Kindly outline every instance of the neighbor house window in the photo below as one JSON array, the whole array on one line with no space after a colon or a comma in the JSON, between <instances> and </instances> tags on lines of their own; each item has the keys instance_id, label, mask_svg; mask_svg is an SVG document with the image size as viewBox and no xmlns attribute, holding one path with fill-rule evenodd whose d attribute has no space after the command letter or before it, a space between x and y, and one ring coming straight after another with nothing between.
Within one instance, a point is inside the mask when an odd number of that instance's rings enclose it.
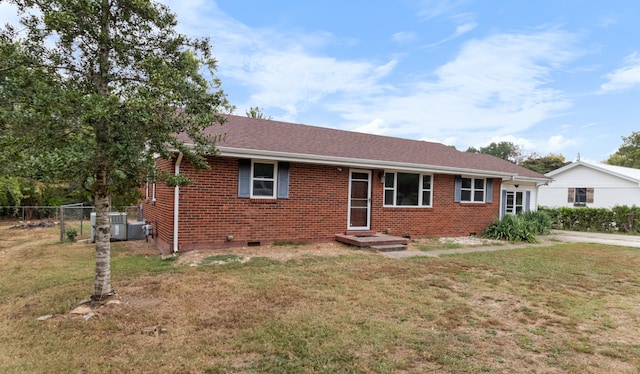
<instances>
[{"instance_id":1,"label":"neighbor house window","mask_svg":"<svg viewBox=\"0 0 640 374\"><path fill-rule=\"evenodd\" d=\"M432 175L396 172L386 172L384 180L385 181L384 190L384 206L431 206L432 196Z\"/></svg>"},{"instance_id":2,"label":"neighbor house window","mask_svg":"<svg viewBox=\"0 0 640 374\"><path fill-rule=\"evenodd\" d=\"M493 178L476 178L457 175L455 178L454 202L488 203L492 203L493 187Z\"/></svg>"},{"instance_id":3,"label":"neighbor house window","mask_svg":"<svg viewBox=\"0 0 640 374\"><path fill-rule=\"evenodd\" d=\"M243 198L270 199L270 198L289 199L289 184L290 164L287 162L280 162L259 160L241 159L238 162L238 197Z\"/></svg>"},{"instance_id":4,"label":"neighbor house window","mask_svg":"<svg viewBox=\"0 0 640 374\"><path fill-rule=\"evenodd\" d=\"M594 203L594 188L577 187L579 188L569 188L568 198L568 202L578 206L582 206L588 203Z\"/></svg>"}]
</instances>

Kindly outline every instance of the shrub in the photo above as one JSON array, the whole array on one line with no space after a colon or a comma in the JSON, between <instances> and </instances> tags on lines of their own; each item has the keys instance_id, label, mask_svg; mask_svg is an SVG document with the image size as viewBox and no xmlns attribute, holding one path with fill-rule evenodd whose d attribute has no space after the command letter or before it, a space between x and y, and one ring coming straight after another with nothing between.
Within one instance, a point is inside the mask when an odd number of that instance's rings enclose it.
<instances>
[{"instance_id":1,"label":"shrub","mask_svg":"<svg viewBox=\"0 0 640 374\"><path fill-rule=\"evenodd\" d=\"M526 221L530 222L534 230L536 235L545 235L549 234L552 226L552 221L550 217L546 212L542 211L528 211L521 214L520 218L521 217Z\"/></svg>"},{"instance_id":2,"label":"shrub","mask_svg":"<svg viewBox=\"0 0 640 374\"><path fill-rule=\"evenodd\" d=\"M526 212L520 215L506 215L501 219L497 219L483 232L483 236L494 239L518 242L523 241L533 243L537 242L537 235L541 235L548 234L551 227L551 219L545 212Z\"/></svg>"},{"instance_id":3,"label":"shrub","mask_svg":"<svg viewBox=\"0 0 640 374\"><path fill-rule=\"evenodd\" d=\"M572 208L567 207L553 208L540 207L539 210L548 214L552 222L552 227L558 229L582 231L609 232L618 232L637 233L640 228L638 222L640 215L640 207L632 206L616 206L611 209L599 208L590 208L586 207Z\"/></svg>"},{"instance_id":4,"label":"shrub","mask_svg":"<svg viewBox=\"0 0 640 374\"><path fill-rule=\"evenodd\" d=\"M506 215L501 219L497 219L483 232L483 236L494 239L512 241L517 241L515 242L524 241L532 243L537 242L533 224L519 216L513 215Z\"/></svg>"},{"instance_id":5,"label":"shrub","mask_svg":"<svg viewBox=\"0 0 640 374\"><path fill-rule=\"evenodd\" d=\"M73 242L74 242L78 234L78 230L71 228L65 230L65 233L68 241Z\"/></svg>"}]
</instances>

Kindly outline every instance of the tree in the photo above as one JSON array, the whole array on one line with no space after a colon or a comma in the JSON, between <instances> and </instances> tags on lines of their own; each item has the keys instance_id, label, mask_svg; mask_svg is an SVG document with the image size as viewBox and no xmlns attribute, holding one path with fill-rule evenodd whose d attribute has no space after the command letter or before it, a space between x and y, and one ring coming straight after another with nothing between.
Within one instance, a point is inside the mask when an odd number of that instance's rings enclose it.
<instances>
[{"instance_id":1,"label":"tree","mask_svg":"<svg viewBox=\"0 0 640 374\"><path fill-rule=\"evenodd\" d=\"M550 154L543 157L538 157L535 153L519 164L523 167L535 171L541 174L545 174L549 172L565 166L570 163L566 161L564 156L560 155Z\"/></svg>"},{"instance_id":2,"label":"tree","mask_svg":"<svg viewBox=\"0 0 640 374\"><path fill-rule=\"evenodd\" d=\"M614 154L611 155L606 161L607 164L635 168L640 168L640 132L633 132L629 137L622 137L623 143Z\"/></svg>"},{"instance_id":3,"label":"tree","mask_svg":"<svg viewBox=\"0 0 640 374\"><path fill-rule=\"evenodd\" d=\"M520 147L510 142L503 141L498 143L494 142L485 147L480 147L479 150L473 147L469 147L466 152L476 153L493 155L494 156L514 163L518 163L522 160L522 156Z\"/></svg>"},{"instance_id":4,"label":"tree","mask_svg":"<svg viewBox=\"0 0 640 374\"><path fill-rule=\"evenodd\" d=\"M154 155L170 158L180 151L196 168L207 168L205 156L215 154L218 136L205 136L202 130L214 124L224 124L224 117L219 114L232 109L214 74L216 66L208 39L191 39L176 32L176 18L166 6L147 0L10 0L21 12L22 31L7 25L0 33L0 143L1 169L7 174L22 175L42 181L74 181L92 193L96 211L96 273L93 300L102 299L112 294L110 267L110 226L108 217L112 193L125 193L138 186L153 164ZM187 134L194 146L188 147L176 137L179 132Z\"/></svg>"},{"instance_id":5,"label":"tree","mask_svg":"<svg viewBox=\"0 0 640 374\"><path fill-rule=\"evenodd\" d=\"M274 119L270 116L266 116L260 107L256 106L257 107L251 107L247 110L245 112L247 117L261 119L265 119L270 120Z\"/></svg>"}]
</instances>

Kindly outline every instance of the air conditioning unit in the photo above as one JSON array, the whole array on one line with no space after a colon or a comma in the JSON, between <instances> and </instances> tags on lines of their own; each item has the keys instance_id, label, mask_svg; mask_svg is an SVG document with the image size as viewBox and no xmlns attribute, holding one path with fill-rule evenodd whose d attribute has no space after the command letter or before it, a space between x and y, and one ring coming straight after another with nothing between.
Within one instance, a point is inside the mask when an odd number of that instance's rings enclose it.
<instances>
[{"instance_id":1,"label":"air conditioning unit","mask_svg":"<svg viewBox=\"0 0 640 374\"><path fill-rule=\"evenodd\" d=\"M114 212L109 213L109 217L111 226L111 241L122 240L127 240L127 217L126 213ZM95 235L96 213L94 212L90 214L91 234L91 242L95 242Z\"/></svg>"}]
</instances>

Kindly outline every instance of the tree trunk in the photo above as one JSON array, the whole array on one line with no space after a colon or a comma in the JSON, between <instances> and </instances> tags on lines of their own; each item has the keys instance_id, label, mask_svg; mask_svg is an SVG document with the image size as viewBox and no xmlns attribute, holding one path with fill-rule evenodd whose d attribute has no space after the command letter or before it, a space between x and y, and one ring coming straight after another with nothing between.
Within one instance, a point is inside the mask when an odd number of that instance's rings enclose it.
<instances>
[{"instance_id":1,"label":"tree trunk","mask_svg":"<svg viewBox=\"0 0 640 374\"><path fill-rule=\"evenodd\" d=\"M110 245L111 229L109 216L110 210L110 191L107 183L106 172L102 171L95 184L94 195L94 203L96 211L95 242L96 248L95 288L92 300L101 300L113 294L111 285L110 262Z\"/></svg>"}]
</instances>

